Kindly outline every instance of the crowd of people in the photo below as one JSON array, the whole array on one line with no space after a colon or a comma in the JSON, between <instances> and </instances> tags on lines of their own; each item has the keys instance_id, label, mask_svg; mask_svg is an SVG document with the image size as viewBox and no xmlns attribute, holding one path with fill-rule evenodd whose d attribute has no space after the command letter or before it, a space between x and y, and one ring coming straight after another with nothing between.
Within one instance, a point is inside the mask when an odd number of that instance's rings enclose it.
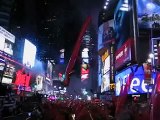
<instances>
[{"instance_id":1,"label":"crowd of people","mask_svg":"<svg viewBox=\"0 0 160 120\"><path fill-rule=\"evenodd\" d=\"M48 99L46 96L36 93L31 96L27 97L28 96L23 96L7 94L4 96L0 97L0 120L153 120L150 118L152 111L151 113L152 106L148 105L148 101L146 101L142 103L130 101L127 99L119 111L117 113L117 109L118 99L115 99L111 101L103 101L96 98L90 99L92 100L79 99L67 98L52 100ZM155 107L157 112L153 112L153 114L157 114L158 116L159 109L158 105L159 106L158 102L155 103L157 103ZM155 120L159 120L157 119L152 119Z\"/></svg>"},{"instance_id":2,"label":"crowd of people","mask_svg":"<svg viewBox=\"0 0 160 120\"><path fill-rule=\"evenodd\" d=\"M86 101L88 100L81 100L65 99L61 100L61 99L51 101L46 98L39 96L35 95L37 96L28 97L17 100L12 99L14 107L12 105L12 109L9 107L2 107L1 112L1 117L0 119L5 120L140 120L144 119L146 120L150 120L150 109L147 105L147 103L142 105L142 104L135 103L129 104L128 102L118 114L116 112L116 102L110 101L101 101L101 100L98 102L94 100Z\"/></svg>"}]
</instances>

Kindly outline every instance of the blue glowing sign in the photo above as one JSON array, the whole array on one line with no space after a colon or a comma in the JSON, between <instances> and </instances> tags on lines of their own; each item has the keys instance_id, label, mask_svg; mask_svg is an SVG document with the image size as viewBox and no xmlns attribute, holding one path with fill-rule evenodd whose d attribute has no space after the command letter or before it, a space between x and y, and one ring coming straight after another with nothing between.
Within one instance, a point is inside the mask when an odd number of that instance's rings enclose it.
<instances>
[{"instance_id":1,"label":"blue glowing sign","mask_svg":"<svg viewBox=\"0 0 160 120\"><path fill-rule=\"evenodd\" d=\"M134 76L131 82L130 88L129 89L128 94L138 94L150 92L153 90L145 83L144 76L144 71L142 66L140 66L134 74ZM115 76L116 90L116 96L119 96L120 94L121 88L125 88L124 87L126 83L126 79L127 80L130 73L132 73L132 69L134 71L136 68L136 66L131 66L133 67L130 67L126 69L120 73ZM154 84L154 80L156 75L154 72L152 75L153 80L153 84Z\"/></svg>"},{"instance_id":2,"label":"blue glowing sign","mask_svg":"<svg viewBox=\"0 0 160 120\"><path fill-rule=\"evenodd\" d=\"M137 13L138 17L138 23L140 28L159 28L160 26L160 1L158 0L137 0L137 7L138 15Z\"/></svg>"}]
</instances>

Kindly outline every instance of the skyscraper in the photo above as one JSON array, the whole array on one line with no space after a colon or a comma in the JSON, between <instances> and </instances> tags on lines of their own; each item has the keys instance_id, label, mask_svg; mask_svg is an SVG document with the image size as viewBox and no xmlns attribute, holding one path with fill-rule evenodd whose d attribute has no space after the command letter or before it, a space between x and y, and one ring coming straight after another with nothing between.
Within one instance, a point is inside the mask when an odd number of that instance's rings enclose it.
<instances>
[{"instance_id":1,"label":"skyscraper","mask_svg":"<svg viewBox=\"0 0 160 120\"><path fill-rule=\"evenodd\" d=\"M0 26L1 26L6 29L8 30L10 25L10 21L12 9L13 8L14 0L1 0L0 3Z\"/></svg>"}]
</instances>

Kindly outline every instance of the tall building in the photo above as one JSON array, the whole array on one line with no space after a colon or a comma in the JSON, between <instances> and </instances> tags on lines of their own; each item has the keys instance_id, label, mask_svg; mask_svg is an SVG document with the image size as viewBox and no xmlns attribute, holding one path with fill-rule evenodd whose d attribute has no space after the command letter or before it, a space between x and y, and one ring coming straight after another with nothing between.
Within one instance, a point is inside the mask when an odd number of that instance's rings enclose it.
<instances>
[{"instance_id":1,"label":"tall building","mask_svg":"<svg viewBox=\"0 0 160 120\"><path fill-rule=\"evenodd\" d=\"M14 2L14 0L1 0L0 3L0 26L1 26L6 29L9 30L10 22L10 20L12 13Z\"/></svg>"}]
</instances>

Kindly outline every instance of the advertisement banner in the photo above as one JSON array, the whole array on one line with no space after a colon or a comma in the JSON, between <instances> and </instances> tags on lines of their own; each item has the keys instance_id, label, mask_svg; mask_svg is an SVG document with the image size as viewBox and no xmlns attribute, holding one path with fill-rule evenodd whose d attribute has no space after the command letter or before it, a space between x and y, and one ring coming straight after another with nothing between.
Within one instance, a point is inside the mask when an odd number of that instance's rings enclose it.
<instances>
[{"instance_id":1,"label":"advertisement banner","mask_svg":"<svg viewBox=\"0 0 160 120\"><path fill-rule=\"evenodd\" d=\"M6 54L9 55L13 55L13 45L15 42L15 36L14 35L10 33L6 30L0 26L0 44L1 42L0 46L0 50Z\"/></svg>"},{"instance_id":2,"label":"advertisement banner","mask_svg":"<svg viewBox=\"0 0 160 120\"><path fill-rule=\"evenodd\" d=\"M124 44L117 52L116 50L115 57L115 68L118 69L119 68L128 62L131 61L131 57L132 53L131 55L132 44L132 40L130 39L125 43Z\"/></svg>"},{"instance_id":3,"label":"advertisement banner","mask_svg":"<svg viewBox=\"0 0 160 120\"><path fill-rule=\"evenodd\" d=\"M36 89L37 91L42 90L43 85L43 81L44 77L40 75L37 75L36 78Z\"/></svg>"},{"instance_id":4,"label":"advertisement banner","mask_svg":"<svg viewBox=\"0 0 160 120\"><path fill-rule=\"evenodd\" d=\"M87 79L89 78L89 64L85 63L82 63L81 68L81 80L82 82Z\"/></svg>"},{"instance_id":5,"label":"advertisement banner","mask_svg":"<svg viewBox=\"0 0 160 120\"><path fill-rule=\"evenodd\" d=\"M31 68L35 65L36 54L37 50L36 46L29 41L30 40L25 39L24 47L23 58L23 64L28 67Z\"/></svg>"},{"instance_id":6,"label":"advertisement banner","mask_svg":"<svg viewBox=\"0 0 160 120\"><path fill-rule=\"evenodd\" d=\"M145 83L144 76L144 71L143 66L140 66L134 74L133 78L131 82L130 87L128 91L128 94L140 94L150 92L152 92L152 88L147 85L149 84ZM124 87L126 83L126 81L131 73L136 69L136 66L131 66L133 67L130 67L119 73L115 76L116 92L116 96L119 96L120 94L121 89L124 89ZM154 82L156 75L155 73L152 73L152 82L154 85Z\"/></svg>"},{"instance_id":7,"label":"advertisement banner","mask_svg":"<svg viewBox=\"0 0 160 120\"><path fill-rule=\"evenodd\" d=\"M101 92L109 91L110 89L110 71L107 72L107 73L103 75L102 79L101 88Z\"/></svg>"},{"instance_id":8,"label":"advertisement banner","mask_svg":"<svg viewBox=\"0 0 160 120\"><path fill-rule=\"evenodd\" d=\"M109 51L107 50L102 56L101 58L103 63L105 60L109 55Z\"/></svg>"},{"instance_id":9,"label":"advertisement banner","mask_svg":"<svg viewBox=\"0 0 160 120\"><path fill-rule=\"evenodd\" d=\"M158 0L137 0L137 10L138 20L138 24L140 28L160 28L160 1Z\"/></svg>"}]
</instances>

